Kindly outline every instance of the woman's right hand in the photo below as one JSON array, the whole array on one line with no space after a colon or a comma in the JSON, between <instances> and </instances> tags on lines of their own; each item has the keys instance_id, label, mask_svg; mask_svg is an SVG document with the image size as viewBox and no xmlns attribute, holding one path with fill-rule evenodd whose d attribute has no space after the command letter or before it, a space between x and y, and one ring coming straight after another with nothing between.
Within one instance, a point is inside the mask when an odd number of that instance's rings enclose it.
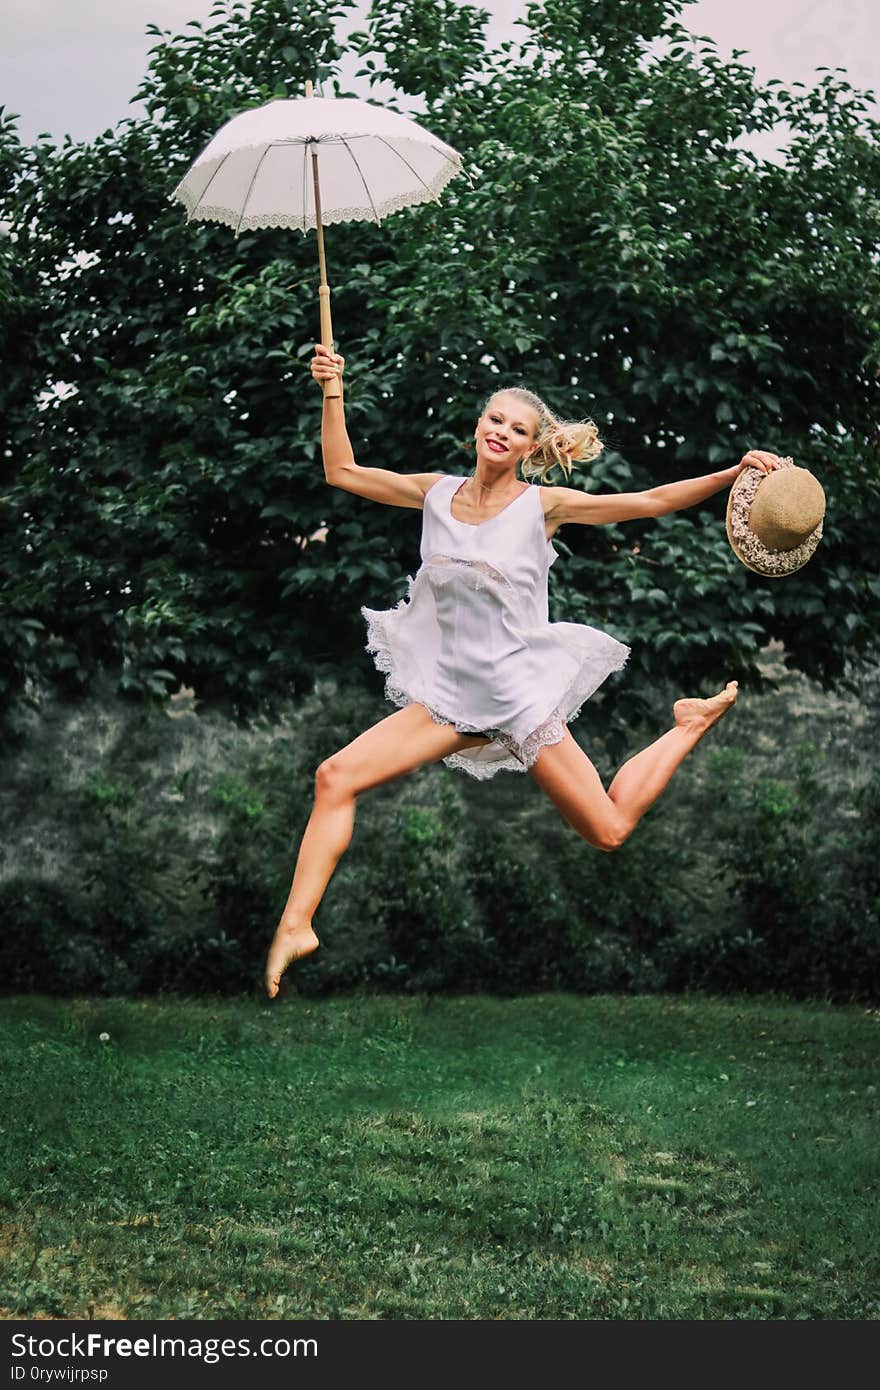
<instances>
[{"instance_id":1,"label":"woman's right hand","mask_svg":"<svg viewBox=\"0 0 880 1390\"><path fill-rule=\"evenodd\" d=\"M738 477L741 472L750 467L756 467L764 474L780 467L781 460L779 456L769 451L757 450L750 450L735 467L736 471L734 476Z\"/></svg>"},{"instance_id":2,"label":"woman's right hand","mask_svg":"<svg viewBox=\"0 0 880 1390\"><path fill-rule=\"evenodd\" d=\"M319 382L341 378L343 373L345 359L331 349L321 344L315 344L315 355L311 361L311 372L314 379Z\"/></svg>"}]
</instances>

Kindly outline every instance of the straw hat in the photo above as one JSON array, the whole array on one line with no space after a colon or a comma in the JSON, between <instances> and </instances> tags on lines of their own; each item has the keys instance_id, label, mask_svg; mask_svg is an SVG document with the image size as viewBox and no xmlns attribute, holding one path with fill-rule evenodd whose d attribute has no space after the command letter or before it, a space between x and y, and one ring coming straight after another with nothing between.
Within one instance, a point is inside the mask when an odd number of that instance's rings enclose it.
<instances>
[{"instance_id":1,"label":"straw hat","mask_svg":"<svg viewBox=\"0 0 880 1390\"><path fill-rule=\"evenodd\" d=\"M790 456L778 460L778 467L765 474L759 467L749 466L738 475L730 489L726 517L727 536L736 556L747 568L766 577L784 577L802 567L812 556L822 535L825 510L825 495L821 485L809 470L795 466Z\"/></svg>"}]
</instances>

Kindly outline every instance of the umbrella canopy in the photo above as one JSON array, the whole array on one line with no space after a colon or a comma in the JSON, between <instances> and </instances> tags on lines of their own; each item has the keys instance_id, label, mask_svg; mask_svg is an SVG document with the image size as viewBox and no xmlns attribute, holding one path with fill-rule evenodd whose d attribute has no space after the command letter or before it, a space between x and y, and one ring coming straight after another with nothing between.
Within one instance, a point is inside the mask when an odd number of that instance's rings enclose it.
<instances>
[{"instance_id":1,"label":"umbrella canopy","mask_svg":"<svg viewBox=\"0 0 880 1390\"><path fill-rule=\"evenodd\" d=\"M411 119L359 99L306 97L297 99L278 99L235 116L217 132L170 195L185 204L189 220L215 220L234 227L236 236L251 228L290 227L305 233L315 226L349 220L368 220L379 223L383 217L404 207L438 199L449 180L462 170L461 156L451 147ZM309 166L311 154L317 154L320 171L319 203L316 210L315 187Z\"/></svg>"}]
</instances>

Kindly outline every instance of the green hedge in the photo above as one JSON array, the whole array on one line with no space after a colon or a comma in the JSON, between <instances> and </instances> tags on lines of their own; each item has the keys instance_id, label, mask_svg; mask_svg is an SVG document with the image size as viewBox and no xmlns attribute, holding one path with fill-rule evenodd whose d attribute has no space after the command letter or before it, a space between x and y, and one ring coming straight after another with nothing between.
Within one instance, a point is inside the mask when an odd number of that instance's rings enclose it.
<instances>
[{"instance_id":1,"label":"green hedge","mask_svg":"<svg viewBox=\"0 0 880 1390\"><path fill-rule=\"evenodd\" d=\"M588 846L564 823L530 778L508 773L481 785L438 764L360 796L354 838L314 919L323 949L295 972L300 990L317 993L364 985L398 990L767 991L840 1000L875 1000L880 975L880 769L857 754L877 742L871 692L850 706L816 693L798 677L786 693L746 700L696 749L620 851L606 855ZM132 708L103 690L72 706L45 692L16 712L3 761L2 801L7 825L0 878L0 977L4 990L54 994L260 991L265 954L288 890L320 760L391 711L374 693L326 682L274 723L261 719L240 727L185 707ZM658 704L658 727L633 734L633 752L665 728ZM608 782L602 741L594 736L587 748ZM573 728L582 739L593 731L583 716Z\"/></svg>"}]
</instances>

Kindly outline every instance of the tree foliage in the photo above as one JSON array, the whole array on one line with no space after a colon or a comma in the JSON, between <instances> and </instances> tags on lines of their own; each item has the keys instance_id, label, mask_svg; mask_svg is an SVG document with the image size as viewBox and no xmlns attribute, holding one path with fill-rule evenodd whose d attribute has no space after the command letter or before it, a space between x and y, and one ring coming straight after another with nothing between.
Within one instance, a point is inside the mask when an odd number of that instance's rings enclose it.
<instances>
[{"instance_id":1,"label":"tree foliage","mask_svg":"<svg viewBox=\"0 0 880 1390\"><path fill-rule=\"evenodd\" d=\"M873 521L880 492L878 389L880 354L878 124L840 70L824 71L813 89L757 84L751 68L686 35L680 0L547 0L529 5L516 39L487 51L484 10L446 0L375 0L364 27L346 39L362 76L460 151L472 179L455 178L438 202L402 212L382 226L342 224L327 231L336 332L347 361L347 414L358 461L403 470L469 471L468 445L479 401L499 384L523 380L567 418L595 418L607 448L572 484L594 490L630 490L727 466L753 446L791 454L820 477L829 501L825 535L813 562L786 581L763 580L738 564L725 541L722 495L701 508L625 527L565 527L551 581L551 616L603 626L632 644L633 699L644 702L660 677L688 687L736 676L762 685L756 655L769 639L783 640L788 664L833 687L876 652L880 582ZM241 109L301 92L308 76L340 95L341 25L351 1L257 0L215 5L209 25L159 31L141 91L148 115L124 120L89 143L19 142L12 116L0 110L0 215L11 233L0 241L0 340L4 344L0 650L4 694L16 693L32 670L74 693L102 667L134 698L161 697L184 680L204 699L247 714L345 664L374 682L358 606L393 605L418 561L414 515L326 488L320 464L320 395L306 368L317 330L315 240L283 229L232 236L228 228L187 221L168 194L217 127ZM784 163L761 162L737 141L784 121L794 133Z\"/></svg>"}]
</instances>

